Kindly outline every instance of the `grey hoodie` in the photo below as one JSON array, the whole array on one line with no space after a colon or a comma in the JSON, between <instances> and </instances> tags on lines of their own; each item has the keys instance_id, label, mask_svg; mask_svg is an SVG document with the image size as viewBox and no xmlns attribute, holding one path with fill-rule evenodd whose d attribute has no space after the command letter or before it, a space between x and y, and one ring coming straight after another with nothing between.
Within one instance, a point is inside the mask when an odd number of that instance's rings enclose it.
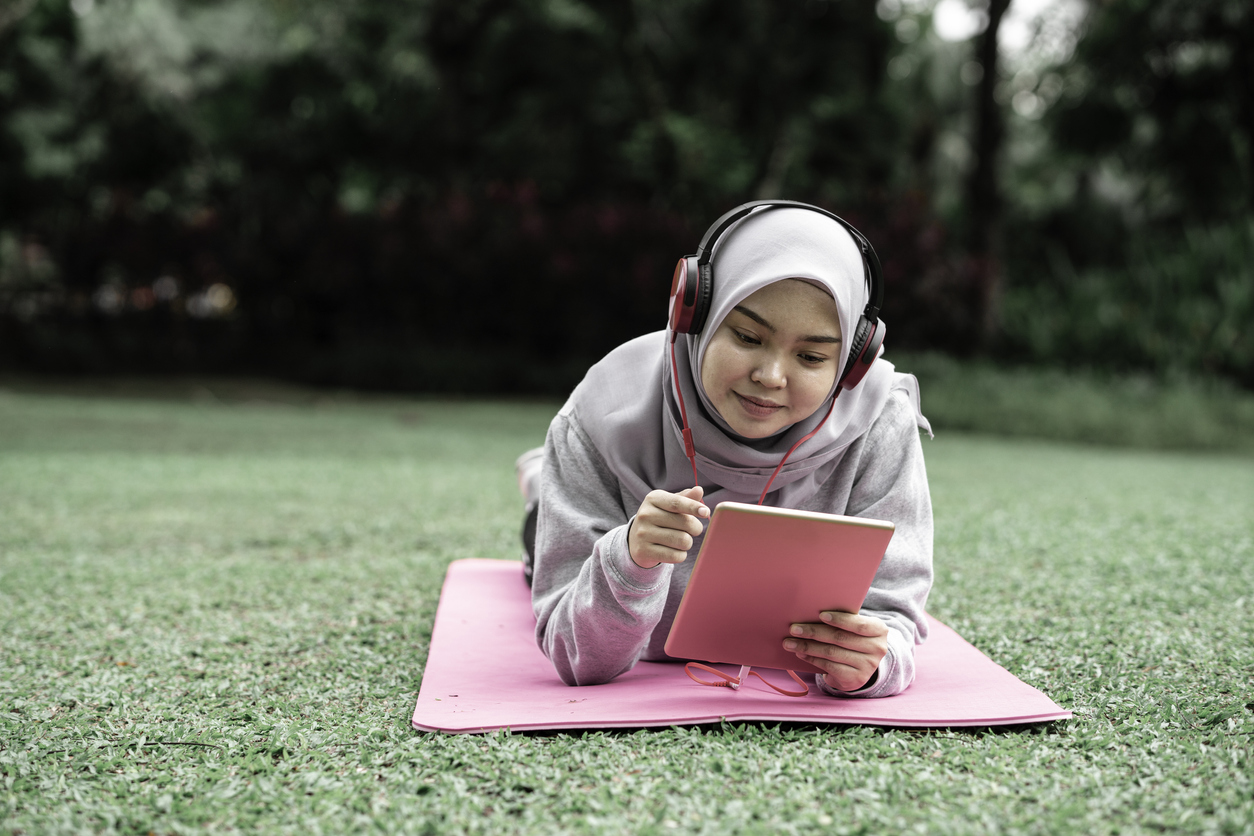
<instances>
[{"instance_id":1,"label":"grey hoodie","mask_svg":"<svg viewBox=\"0 0 1254 836\"><path fill-rule=\"evenodd\" d=\"M622 457L608 454L595 441L604 415L581 415L581 388L621 387L629 391L642 379L654 378L666 335L659 331L624 344L598 363L552 422L546 440L540 491L533 588L537 642L564 681L572 685L605 683L642 660L667 660L663 647L702 540L698 537L685 563L642 569L630 558L626 532L643 497L627 487L631 474L616 474L610 462ZM861 611L888 624L888 650L873 684L853 694L859 697L886 697L902 692L914 679L914 645L926 639L925 604L932 580L932 511L919 433L917 390L904 383L891 389L871 426L818 471L817 490L793 508L890 520L897 528ZM675 492L691 485L691 471L679 467L670 483L651 486ZM659 408L655 426L644 428L645 436L667 437L670 431ZM722 490L721 498L755 502L757 496L741 497ZM833 695L849 695L829 689L819 675L816 684Z\"/></svg>"},{"instance_id":2,"label":"grey hoodie","mask_svg":"<svg viewBox=\"0 0 1254 836\"><path fill-rule=\"evenodd\" d=\"M783 206L757 209L739 220L711 245L709 320L702 331L673 336L667 330L624 343L590 370L549 428L542 468L533 585L538 642L564 680L575 685L606 682L643 659L666 659L663 646L700 544L695 544L686 562L643 570L631 560L626 541L631 519L650 490L676 492L692 486L695 465L708 507L724 501L756 502L768 484L767 505L888 519L897 528L862 612L883 619L889 626L888 652L873 682L856 693L865 697L899 693L913 681L913 645L926 638L925 602L931 583L932 527L930 501L917 428L928 426L919 409L917 382L879 358L852 389L842 390L834 376L829 405L766 438L740 438L717 411L700 382L704 355L727 313L758 290L786 278L809 282L833 297L843 338L837 370L844 367L872 290L861 248L840 223L819 211ZM681 432L689 426L696 452L689 461Z\"/></svg>"}]
</instances>

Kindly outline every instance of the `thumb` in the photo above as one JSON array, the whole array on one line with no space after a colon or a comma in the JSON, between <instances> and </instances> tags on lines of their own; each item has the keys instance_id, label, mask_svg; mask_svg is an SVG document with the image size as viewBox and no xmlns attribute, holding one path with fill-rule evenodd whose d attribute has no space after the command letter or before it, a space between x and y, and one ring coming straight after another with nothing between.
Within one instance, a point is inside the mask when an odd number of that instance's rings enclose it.
<instances>
[{"instance_id":1,"label":"thumb","mask_svg":"<svg viewBox=\"0 0 1254 836\"><path fill-rule=\"evenodd\" d=\"M704 495L704 489L699 485L679 492L677 495L701 502ZM697 516L703 518L709 518L712 512L702 503L697 512Z\"/></svg>"}]
</instances>

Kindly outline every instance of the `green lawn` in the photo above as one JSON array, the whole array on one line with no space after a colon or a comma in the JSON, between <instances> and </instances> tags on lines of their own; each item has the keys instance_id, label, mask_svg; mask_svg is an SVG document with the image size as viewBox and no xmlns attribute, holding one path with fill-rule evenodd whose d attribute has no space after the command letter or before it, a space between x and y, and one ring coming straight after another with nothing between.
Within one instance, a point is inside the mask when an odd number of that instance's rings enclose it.
<instances>
[{"instance_id":1,"label":"green lawn","mask_svg":"<svg viewBox=\"0 0 1254 836\"><path fill-rule=\"evenodd\" d=\"M929 608L999 663L1077 713L1072 721L1010 729L901 731L873 728L746 725L592 734L449 736L416 733L409 728L444 568L462 556L514 559L520 509L511 471L514 455L539 441L556 405L362 398L241 384L98 391L72 386L0 388L0 834L92 832L380 832L1037 833L1254 833L1254 459L1247 452L1189 453L1091 447L944 432L925 445L935 505L937 580Z\"/></svg>"}]
</instances>

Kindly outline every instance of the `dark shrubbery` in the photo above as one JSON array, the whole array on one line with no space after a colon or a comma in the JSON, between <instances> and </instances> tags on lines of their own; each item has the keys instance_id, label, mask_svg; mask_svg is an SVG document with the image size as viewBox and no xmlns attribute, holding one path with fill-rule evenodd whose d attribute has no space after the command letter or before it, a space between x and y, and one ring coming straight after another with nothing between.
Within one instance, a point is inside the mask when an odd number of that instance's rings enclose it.
<instances>
[{"instance_id":1,"label":"dark shrubbery","mask_svg":"<svg viewBox=\"0 0 1254 836\"><path fill-rule=\"evenodd\" d=\"M1228 376L1254 388L1254 221L1243 220L1232 223L1187 229L1181 238L1152 238L1144 234L1131 241L1127 264L1075 272L1061 254L1056 255L1056 281L1014 288L1007 294L1004 310L1004 339L1014 354L1036 362L1061 362L1075 366L1128 370L1145 369L1160 373L1199 371Z\"/></svg>"},{"instance_id":2,"label":"dark shrubbery","mask_svg":"<svg viewBox=\"0 0 1254 836\"><path fill-rule=\"evenodd\" d=\"M1075 56L1046 78L1007 78L1008 88L1055 104L1040 122L1008 115L1013 137L1040 149L1007 178L1004 263L964 251L963 166L943 149L961 144L970 94L956 78L970 47L929 40L927 16L902 7L800 0L540 3L312 0L299 6L243 0L18 0L0 9L0 368L68 372L247 372L346 385L445 391L562 392L601 354L625 338L662 326L671 268L718 213L744 200L775 195L813 201L845 215L870 237L884 262L892 346L1118 368L1204 370L1251 381L1249 204L1252 95L1232 74L1247 64L1254 13L1217 0L1185 5L1123 2L1096 7ZM990 335L989 278L1005 270L999 330ZM1182 161L1180 149L1226 136L1230 145Z\"/></svg>"}]
</instances>

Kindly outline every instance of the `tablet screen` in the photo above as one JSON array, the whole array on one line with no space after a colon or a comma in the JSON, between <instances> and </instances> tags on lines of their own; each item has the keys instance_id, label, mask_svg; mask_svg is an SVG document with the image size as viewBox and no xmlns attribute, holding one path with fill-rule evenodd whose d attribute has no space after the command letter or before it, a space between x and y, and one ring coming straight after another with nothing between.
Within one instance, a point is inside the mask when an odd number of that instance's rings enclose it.
<instances>
[{"instance_id":1,"label":"tablet screen","mask_svg":"<svg viewBox=\"0 0 1254 836\"><path fill-rule=\"evenodd\" d=\"M819 622L819 612L829 610L858 613L895 529L888 521L727 502L716 507L664 648L674 658L802 671L822 672L781 647L792 623Z\"/></svg>"}]
</instances>

